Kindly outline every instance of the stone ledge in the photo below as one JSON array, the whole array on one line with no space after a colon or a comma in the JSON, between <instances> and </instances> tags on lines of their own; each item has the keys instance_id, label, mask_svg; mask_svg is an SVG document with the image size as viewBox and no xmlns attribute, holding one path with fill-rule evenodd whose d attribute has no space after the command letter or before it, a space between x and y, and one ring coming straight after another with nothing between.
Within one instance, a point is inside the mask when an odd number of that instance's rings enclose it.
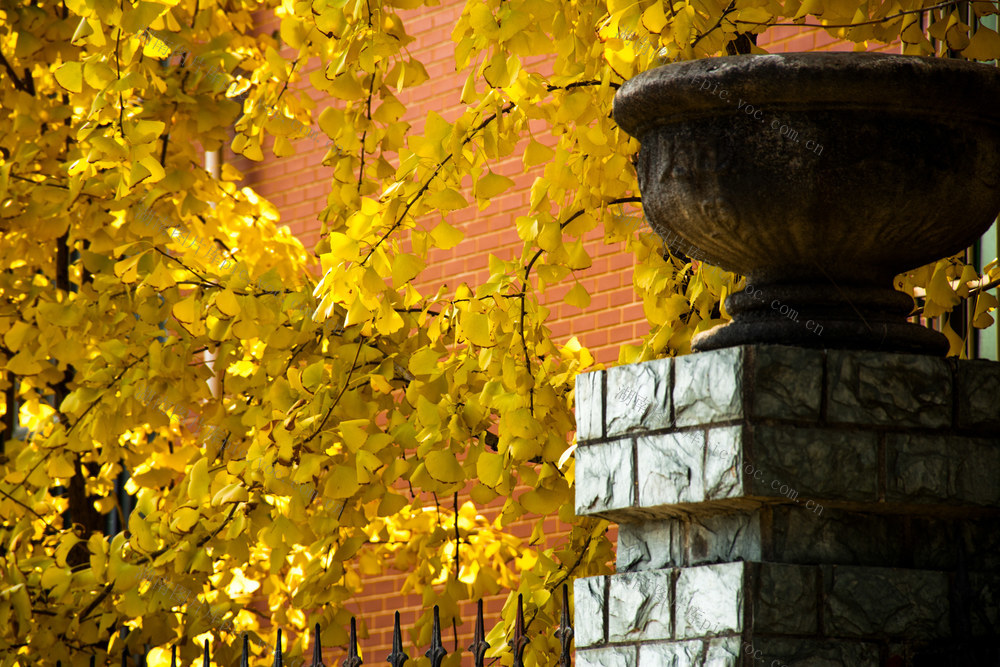
<instances>
[{"instance_id":1,"label":"stone ledge","mask_svg":"<svg viewBox=\"0 0 1000 667\"><path fill-rule=\"evenodd\" d=\"M904 642L948 639L965 631L978 639L998 632L988 624L1000 618L1000 575L975 574L962 584L946 571L829 565L817 566L753 562L739 562L585 578L575 580L577 635L579 649L623 645L637 646L657 642L683 642L731 637L779 637L808 640L823 638L883 642ZM952 606L961 599L968 615L990 620L974 626L954 626Z\"/></svg>"},{"instance_id":2,"label":"stone ledge","mask_svg":"<svg viewBox=\"0 0 1000 667\"><path fill-rule=\"evenodd\" d=\"M748 510L765 505L798 505L821 514L828 507L888 513L908 512L926 516L942 515L951 510L1000 508L1000 441L949 435L882 434L861 430L835 430L788 425L717 426L706 431L660 432L590 444L576 448L576 514L598 516L622 523L645 517L666 517L718 513L727 510Z\"/></svg>"},{"instance_id":3,"label":"stone ledge","mask_svg":"<svg viewBox=\"0 0 1000 667\"><path fill-rule=\"evenodd\" d=\"M925 518L896 514L876 514L827 508L821 516L801 507L777 506L732 514L620 524L618 531L617 570L623 572L694 566L722 562L747 561L817 565L826 564L943 570L956 570L960 564L959 544L975 544L977 549L963 557L970 573L1000 571L1000 511L990 517L968 518Z\"/></svg>"},{"instance_id":4,"label":"stone ledge","mask_svg":"<svg viewBox=\"0 0 1000 667\"><path fill-rule=\"evenodd\" d=\"M754 345L654 360L578 375L576 392L577 440L582 443L628 434L641 434L655 429L703 426L737 421L749 423L776 422L823 426L856 426L900 431L918 429L945 432L954 428L971 435L994 435L1000 426L1000 363L983 360L947 360L921 355L842 350L818 350L772 345Z\"/></svg>"}]
</instances>

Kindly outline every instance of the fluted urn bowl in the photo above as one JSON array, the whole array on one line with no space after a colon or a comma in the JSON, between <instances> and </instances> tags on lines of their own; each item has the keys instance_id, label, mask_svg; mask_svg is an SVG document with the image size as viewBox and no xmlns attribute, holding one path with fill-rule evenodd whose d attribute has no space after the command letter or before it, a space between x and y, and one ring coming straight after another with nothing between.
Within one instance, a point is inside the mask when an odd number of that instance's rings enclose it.
<instances>
[{"instance_id":1,"label":"fluted urn bowl","mask_svg":"<svg viewBox=\"0 0 1000 667\"><path fill-rule=\"evenodd\" d=\"M687 253L746 276L749 288L729 297L726 306L734 321L698 335L694 349L707 350L752 342L944 354L949 346L943 335L906 321L914 306L911 297L894 289L893 276L968 248L989 226L1000 209L1000 77L995 67L962 61L866 53L798 53L711 58L663 66L640 74L623 85L614 100L614 118L625 131L641 141L637 167L644 212L653 227L672 247L687 247Z\"/></svg>"}]
</instances>

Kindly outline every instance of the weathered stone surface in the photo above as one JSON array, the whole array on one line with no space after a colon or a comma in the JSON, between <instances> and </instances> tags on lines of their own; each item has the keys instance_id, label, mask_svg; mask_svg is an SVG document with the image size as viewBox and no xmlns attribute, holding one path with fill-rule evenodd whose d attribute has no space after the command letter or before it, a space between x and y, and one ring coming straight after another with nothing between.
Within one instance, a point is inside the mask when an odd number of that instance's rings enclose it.
<instances>
[{"instance_id":1,"label":"weathered stone surface","mask_svg":"<svg viewBox=\"0 0 1000 667\"><path fill-rule=\"evenodd\" d=\"M639 484L639 504L643 507L702 501L704 497L703 478L702 471L705 447L704 434L684 433L668 433L637 437L637 464Z\"/></svg>"},{"instance_id":2,"label":"weathered stone surface","mask_svg":"<svg viewBox=\"0 0 1000 667\"><path fill-rule=\"evenodd\" d=\"M639 667L736 667L740 665L738 654L739 640L734 637L721 637L706 641L693 641L675 642L668 644L654 644L639 646Z\"/></svg>"},{"instance_id":3,"label":"weathered stone surface","mask_svg":"<svg viewBox=\"0 0 1000 667\"><path fill-rule=\"evenodd\" d=\"M759 418L792 419L819 419L822 393L824 355L821 351L787 346L754 346L749 348L753 354L753 391L749 397L750 407L747 413Z\"/></svg>"},{"instance_id":4,"label":"weathered stone surface","mask_svg":"<svg viewBox=\"0 0 1000 667\"><path fill-rule=\"evenodd\" d=\"M586 650L580 650L575 652L575 666L580 667L637 667L636 646L615 646Z\"/></svg>"},{"instance_id":5,"label":"weathered stone surface","mask_svg":"<svg viewBox=\"0 0 1000 667\"><path fill-rule=\"evenodd\" d=\"M880 667L878 645L873 643L828 640L818 641L766 638L756 638L753 643L751 652L754 656L753 664L769 667Z\"/></svg>"},{"instance_id":6,"label":"weathered stone surface","mask_svg":"<svg viewBox=\"0 0 1000 667\"><path fill-rule=\"evenodd\" d=\"M639 570L652 570L684 565L684 530L682 522L674 520L664 520L633 524L620 524L618 530L618 543L616 568L619 573Z\"/></svg>"},{"instance_id":7,"label":"weathered stone surface","mask_svg":"<svg viewBox=\"0 0 1000 667\"><path fill-rule=\"evenodd\" d=\"M763 563L756 567L759 588L754 596L754 632L803 635L816 633L819 627L818 612L819 591L822 579L818 568L808 566L773 563Z\"/></svg>"},{"instance_id":8,"label":"weathered stone surface","mask_svg":"<svg viewBox=\"0 0 1000 667\"><path fill-rule=\"evenodd\" d=\"M968 573L968 590L965 589L961 577L957 577L953 585L956 595L953 596L965 604L972 635L978 637L995 636L1000 628L1000 574L994 573Z\"/></svg>"},{"instance_id":9,"label":"weathered stone surface","mask_svg":"<svg viewBox=\"0 0 1000 667\"><path fill-rule=\"evenodd\" d=\"M1000 430L1000 362L985 360L963 360L958 363L957 384L958 426L995 434Z\"/></svg>"},{"instance_id":10,"label":"weathered stone surface","mask_svg":"<svg viewBox=\"0 0 1000 667\"><path fill-rule=\"evenodd\" d=\"M615 574L610 576L608 615L608 638L611 643L642 640L664 640L672 638L671 629L671 570Z\"/></svg>"},{"instance_id":11,"label":"weathered stone surface","mask_svg":"<svg viewBox=\"0 0 1000 667\"><path fill-rule=\"evenodd\" d=\"M683 639L735 632L742 633L742 611L744 596L743 583L745 564L739 562L683 568L679 573L675 589L676 602L675 609L677 638Z\"/></svg>"},{"instance_id":12,"label":"weathered stone surface","mask_svg":"<svg viewBox=\"0 0 1000 667\"><path fill-rule=\"evenodd\" d=\"M744 464L753 495L787 497L803 505L807 499L837 499L861 502L877 501L878 461L878 446L876 434L868 432L838 431L816 428L756 426L751 429L753 436L753 459L746 458ZM746 468L748 464L753 466L752 472ZM781 490L786 484L791 490Z\"/></svg>"},{"instance_id":13,"label":"weathered stone surface","mask_svg":"<svg viewBox=\"0 0 1000 667\"><path fill-rule=\"evenodd\" d=\"M950 606L948 592L948 578L945 573L933 571L844 566L823 566L825 592L824 629L827 634L841 636L876 637L935 638L944 636L948 633Z\"/></svg>"},{"instance_id":14,"label":"weathered stone surface","mask_svg":"<svg viewBox=\"0 0 1000 667\"><path fill-rule=\"evenodd\" d=\"M761 535L759 514L737 513L692 520L688 525L688 542L687 565L696 565L721 562L748 561L759 561L762 557Z\"/></svg>"},{"instance_id":15,"label":"weathered stone surface","mask_svg":"<svg viewBox=\"0 0 1000 667\"><path fill-rule=\"evenodd\" d=\"M604 620L605 616L604 612L606 599L605 594L605 576L591 577L574 579L574 644L579 648L605 643L606 639Z\"/></svg>"},{"instance_id":16,"label":"weathered stone surface","mask_svg":"<svg viewBox=\"0 0 1000 667\"><path fill-rule=\"evenodd\" d=\"M796 563L885 566L903 566L902 560L909 552L911 546L906 543L905 517L879 515L868 513L827 510L820 515L803 507L773 507L770 513L770 533L772 542L767 560Z\"/></svg>"},{"instance_id":17,"label":"weathered stone surface","mask_svg":"<svg viewBox=\"0 0 1000 667\"><path fill-rule=\"evenodd\" d=\"M909 544L902 547L907 550L908 561L914 568L933 570L958 570L960 560L960 552L964 552L965 567L970 571L991 572L1000 572L1000 517L979 517L981 518L958 519L914 518L910 520L912 525L907 533L912 536ZM898 541L902 542L905 535L904 531L895 527L890 539L896 540L896 535L900 536Z\"/></svg>"},{"instance_id":18,"label":"weathered stone surface","mask_svg":"<svg viewBox=\"0 0 1000 667\"><path fill-rule=\"evenodd\" d=\"M607 435L611 437L634 431L642 431L666 428L671 425L670 408L670 366L672 359L664 358L647 362L614 367L607 371L607 397L605 403Z\"/></svg>"},{"instance_id":19,"label":"weathered stone surface","mask_svg":"<svg viewBox=\"0 0 1000 667\"><path fill-rule=\"evenodd\" d=\"M743 412L743 349L731 348L707 354L692 354L674 359L674 377L673 400L676 425L681 426L700 425L727 421L740 418Z\"/></svg>"},{"instance_id":20,"label":"weathered stone surface","mask_svg":"<svg viewBox=\"0 0 1000 667\"><path fill-rule=\"evenodd\" d=\"M946 360L929 356L831 350L828 354L827 420L833 423L904 426L945 427L951 424L952 385L950 368Z\"/></svg>"},{"instance_id":21,"label":"weathered stone surface","mask_svg":"<svg viewBox=\"0 0 1000 667\"><path fill-rule=\"evenodd\" d=\"M582 515L610 509L623 508L632 506L635 499L632 453L632 441L628 439L578 447L575 452L576 460L576 512Z\"/></svg>"},{"instance_id":22,"label":"weathered stone surface","mask_svg":"<svg viewBox=\"0 0 1000 667\"><path fill-rule=\"evenodd\" d=\"M740 472L744 463L743 435L746 427L740 426L712 428L708 432L708 445L706 451L704 470L704 479L705 499L709 500L736 497L742 495L743 476Z\"/></svg>"},{"instance_id":23,"label":"weathered stone surface","mask_svg":"<svg viewBox=\"0 0 1000 667\"><path fill-rule=\"evenodd\" d=\"M891 502L924 503L955 503L999 506L1000 502L1000 446L990 440L956 437L892 434L886 437L886 501Z\"/></svg>"},{"instance_id":24,"label":"weathered stone surface","mask_svg":"<svg viewBox=\"0 0 1000 667\"><path fill-rule=\"evenodd\" d=\"M605 371L594 371L577 375L575 381L575 402L577 437L578 442L599 439L604 436L603 429L604 420L603 407L603 396Z\"/></svg>"}]
</instances>

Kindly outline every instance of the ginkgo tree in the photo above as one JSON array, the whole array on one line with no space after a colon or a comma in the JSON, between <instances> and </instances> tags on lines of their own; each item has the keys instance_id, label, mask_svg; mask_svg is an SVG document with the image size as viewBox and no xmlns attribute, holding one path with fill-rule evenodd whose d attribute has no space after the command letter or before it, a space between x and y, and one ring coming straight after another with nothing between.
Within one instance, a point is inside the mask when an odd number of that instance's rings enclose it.
<instances>
[{"instance_id":1,"label":"ginkgo tree","mask_svg":"<svg viewBox=\"0 0 1000 667\"><path fill-rule=\"evenodd\" d=\"M585 308L590 298L576 279L590 264L583 235L602 224L606 242L621 243L638 258L634 280L652 327L643 345L622 348L623 363L689 352L691 335L726 321L720 303L742 280L669 252L619 207L640 202L630 157L638 147L609 118L619 84L642 70L676 60L761 51L755 37L773 25L819 26L861 48L899 42L903 53L991 60L1000 54L995 3L837 0L468 1L450 33L466 111L451 123L432 110L414 132L398 94L428 82L427 70L407 49L406 20L420 12L421 0L246 2L242 0L9 0L0 7L0 275L4 426L0 489L0 665L80 662L212 635L218 661L232 660L240 631L272 644L276 626L295 633L289 652L300 656L318 619L327 645L344 643L345 605L362 587L362 577L391 568L407 572L405 589L439 605L449 626L461 601L511 591L524 592L532 639L527 664L554 664L554 625L563 582L609 570L611 551L603 523L573 515L573 378L595 362L576 339L557 344L547 326L546 289L573 281L566 301ZM496 166L514 152L535 175L528 206L514 222L524 247L518 261L490 257L487 281L424 294L414 286L433 248L452 249L461 238L448 215L472 203L483 209L513 184ZM315 122L331 142L324 161L330 185L319 244L311 253L282 226L277 208L246 186L232 164L217 173L202 167L204 152L227 148L252 160L283 159ZM991 325L997 269L982 275L957 257L900 277L900 286L924 298L924 315L948 314L962 299L974 299L975 327ZM106 535L108 516L126 516L114 490L124 475L135 506L123 528ZM547 544L540 520L554 514L573 528L561 543ZM148 592L139 571L191 594L173 598ZM530 544L516 538L510 525L523 517L536 519ZM281 24L274 35L255 27L272 14ZM500 625L489 636L496 657L504 641ZM225 438L204 438L203 423L222 429ZM412 640L426 644L429 612ZM185 641L181 658L192 660L197 647Z\"/></svg>"}]
</instances>

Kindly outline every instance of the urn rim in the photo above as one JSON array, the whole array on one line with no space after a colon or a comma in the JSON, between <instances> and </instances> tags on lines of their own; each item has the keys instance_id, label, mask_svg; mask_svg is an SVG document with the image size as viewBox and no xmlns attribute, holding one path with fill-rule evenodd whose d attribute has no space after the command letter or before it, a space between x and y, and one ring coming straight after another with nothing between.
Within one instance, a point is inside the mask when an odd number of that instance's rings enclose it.
<instances>
[{"instance_id":1,"label":"urn rim","mask_svg":"<svg viewBox=\"0 0 1000 667\"><path fill-rule=\"evenodd\" d=\"M1000 67L955 59L863 52L806 52L714 57L669 64L645 71L625 82L614 97L612 117L625 132L641 141L650 129L703 116L734 115L737 98L768 110L867 109L880 113L894 112L965 117L971 122L1000 125ZM729 91L724 100L719 93L723 90Z\"/></svg>"}]
</instances>

